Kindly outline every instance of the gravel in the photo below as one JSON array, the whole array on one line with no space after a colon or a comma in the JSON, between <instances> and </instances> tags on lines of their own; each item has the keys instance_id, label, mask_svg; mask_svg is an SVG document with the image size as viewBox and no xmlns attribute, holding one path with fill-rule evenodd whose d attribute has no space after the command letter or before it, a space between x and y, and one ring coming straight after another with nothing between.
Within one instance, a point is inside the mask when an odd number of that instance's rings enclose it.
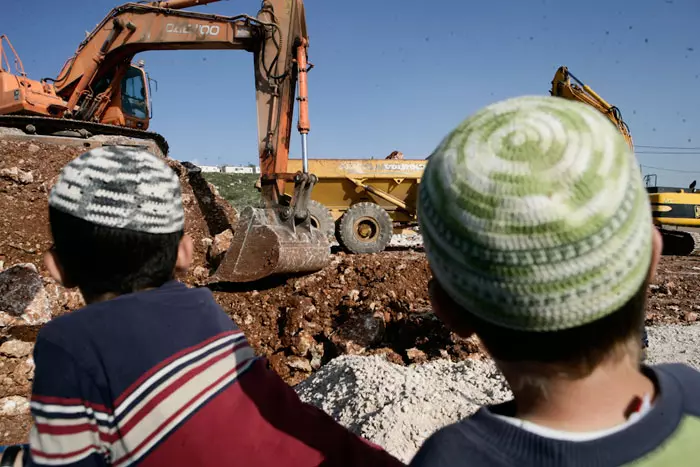
<instances>
[{"instance_id":1,"label":"gravel","mask_svg":"<svg viewBox=\"0 0 700 467\"><path fill-rule=\"evenodd\" d=\"M647 360L651 364L668 363L672 362L683 363L691 366L700 370L700 323L688 326L670 325L650 327L647 328L649 339L649 351Z\"/></svg>"},{"instance_id":2,"label":"gravel","mask_svg":"<svg viewBox=\"0 0 700 467\"><path fill-rule=\"evenodd\" d=\"M389 244L390 247L394 247L413 248L422 246L423 244L422 236L417 233L413 235L406 235L394 234Z\"/></svg>"},{"instance_id":3,"label":"gravel","mask_svg":"<svg viewBox=\"0 0 700 467\"><path fill-rule=\"evenodd\" d=\"M333 360L295 388L303 400L321 408L349 429L382 446L389 452L407 464L424 440L436 430L471 414L480 406L504 401L512 397L507 385L492 362L487 360L470 360L454 363L448 360L439 360L420 365L406 367L393 364L380 357L343 356ZM682 362L700 369L700 325L685 326L672 325L648 328L650 349L649 347L648 363Z\"/></svg>"},{"instance_id":4,"label":"gravel","mask_svg":"<svg viewBox=\"0 0 700 467\"><path fill-rule=\"evenodd\" d=\"M417 233L412 235L408 234L392 234L392 237L388 245L389 248L417 248L423 246L422 236ZM340 245L336 239L331 240L331 246L336 247Z\"/></svg>"}]
</instances>

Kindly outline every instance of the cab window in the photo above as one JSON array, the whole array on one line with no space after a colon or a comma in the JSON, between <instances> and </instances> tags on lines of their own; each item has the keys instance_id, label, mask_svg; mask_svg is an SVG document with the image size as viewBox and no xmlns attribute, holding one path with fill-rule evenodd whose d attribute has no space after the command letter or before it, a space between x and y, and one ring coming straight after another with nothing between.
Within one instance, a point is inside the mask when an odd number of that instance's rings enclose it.
<instances>
[{"instance_id":1,"label":"cab window","mask_svg":"<svg viewBox=\"0 0 700 467\"><path fill-rule=\"evenodd\" d=\"M122 109L125 114L140 119L144 119L148 118L148 107L146 101L146 94L143 71L135 67L129 67L122 81Z\"/></svg>"}]
</instances>

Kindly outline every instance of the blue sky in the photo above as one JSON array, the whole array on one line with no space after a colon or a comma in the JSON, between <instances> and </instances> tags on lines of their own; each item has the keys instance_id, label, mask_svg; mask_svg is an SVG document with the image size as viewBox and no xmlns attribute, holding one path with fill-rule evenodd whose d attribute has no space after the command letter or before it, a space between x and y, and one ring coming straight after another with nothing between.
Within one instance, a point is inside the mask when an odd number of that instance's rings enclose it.
<instances>
[{"instance_id":1,"label":"blue sky","mask_svg":"<svg viewBox=\"0 0 700 467\"><path fill-rule=\"evenodd\" d=\"M657 173L659 184L686 185L700 174L700 37L697 32L700 9L699 0L592 0L584 3L547 0L452 0L436 2L425 0L306 0L310 44L309 57L316 67L309 75L311 133L308 140L311 158L381 158L397 148L409 158L425 158L447 132L472 112L496 100L524 94L547 95L555 69L563 64L610 102L618 106L631 129L640 163L646 166L644 173ZM141 54L152 77L158 81L151 129L163 134L170 143L172 157L217 165L257 162L252 55L242 51L167 51ZM84 37L117 2L109 0L2 0L0 32L9 35L31 77L55 76ZM194 10L225 15L257 13L259 0L235 0L211 4ZM299 137L292 139L292 157L299 157Z\"/></svg>"}]
</instances>

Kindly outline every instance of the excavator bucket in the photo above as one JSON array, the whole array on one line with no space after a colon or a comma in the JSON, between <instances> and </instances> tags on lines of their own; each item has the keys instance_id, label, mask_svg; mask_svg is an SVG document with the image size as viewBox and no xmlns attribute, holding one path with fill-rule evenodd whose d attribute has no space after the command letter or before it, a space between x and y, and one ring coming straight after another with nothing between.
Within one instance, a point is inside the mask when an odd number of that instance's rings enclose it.
<instances>
[{"instance_id":1,"label":"excavator bucket","mask_svg":"<svg viewBox=\"0 0 700 467\"><path fill-rule=\"evenodd\" d=\"M265 209L261 208L247 207L241 212L231 244L214 275L209 279L209 283L234 283L251 282L275 275L312 273L323 269L330 262L330 242L323 232L313 226L305 204L310 193L310 187L295 190L296 194L304 192L298 205L293 201L291 206L278 206Z\"/></svg>"},{"instance_id":2,"label":"excavator bucket","mask_svg":"<svg viewBox=\"0 0 700 467\"><path fill-rule=\"evenodd\" d=\"M210 279L209 283L224 282L249 282L280 274L309 273L320 270L328 264L330 257L330 245L326 236L307 221L308 225L296 225L292 222L283 220L278 210L246 207L241 214L231 245L215 273Z\"/></svg>"}]
</instances>

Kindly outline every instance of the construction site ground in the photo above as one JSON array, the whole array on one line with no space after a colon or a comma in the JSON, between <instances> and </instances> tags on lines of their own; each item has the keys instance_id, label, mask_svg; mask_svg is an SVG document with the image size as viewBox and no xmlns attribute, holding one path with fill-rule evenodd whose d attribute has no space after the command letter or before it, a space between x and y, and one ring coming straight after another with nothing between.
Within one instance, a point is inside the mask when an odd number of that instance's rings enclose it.
<instances>
[{"instance_id":1,"label":"construction site ground","mask_svg":"<svg viewBox=\"0 0 700 467\"><path fill-rule=\"evenodd\" d=\"M397 429L397 420L382 422L362 416L347 399L353 394L334 394L342 389L336 382L325 388L333 365L373 365L376 371L401 375L396 391L404 391L407 370L423 376L436 367L447 373L462 372L458 379L473 380L480 374L499 387L503 386L475 339L462 339L450 332L431 314L427 286L431 274L422 249L396 246L376 255L348 255L336 250L330 265L318 273L302 277L270 280L253 288L240 286L213 290L214 298L242 329L257 352L268 359L270 365L288 384L297 386L304 398L328 410L345 424L377 441L394 444L393 451L404 458L432 430L467 410L434 409L430 423L419 428L403 420L406 431L402 434L384 432ZM33 373L32 348L37 332L48 319L83 306L78 292L66 290L49 279L42 263L42 254L51 245L47 212L47 195L61 167L85 149L79 146L21 142L0 137L0 272L7 279L9 269L19 264L33 264L13 274L35 277L41 285L28 308L13 314L7 311L15 306L9 297L0 300L0 444L25 442L29 428L28 401ZM170 163L181 176L186 214L186 230L195 239L195 264L186 276L179 278L192 286L201 286L226 245L227 227L235 221L236 213L211 185L188 174L181 163ZM646 324L653 329L673 329L698 334L700 278L700 258L664 257L649 293ZM660 338L652 330L652 355L673 356L677 345L672 337ZM375 397L356 385L363 380L348 376L343 381L342 390L358 392L358 397ZM413 397L409 393L379 391L376 397L389 398ZM469 399L471 405L496 397L494 392L483 391L491 395ZM336 358L345 355L377 357L357 360ZM388 406L376 399L364 407ZM699 352L697 341L683 352ZM333 395L345 397L344 407L339 406ZM390 369L429 363L415 368ZM405 242L397 237L394 246ZM390 436L404 436L394 441ZM428 385L439 384L426 379Z\"/></svg>"}]
</instances>

